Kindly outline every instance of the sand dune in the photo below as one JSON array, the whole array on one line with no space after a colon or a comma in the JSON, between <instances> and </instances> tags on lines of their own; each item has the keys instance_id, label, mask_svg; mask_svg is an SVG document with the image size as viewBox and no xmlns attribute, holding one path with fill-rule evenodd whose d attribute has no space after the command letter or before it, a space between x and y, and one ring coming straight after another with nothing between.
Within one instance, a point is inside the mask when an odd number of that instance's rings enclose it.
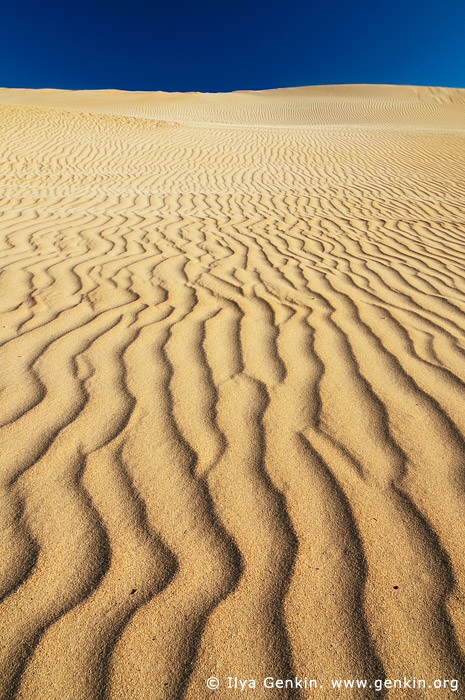
<instances>
[{"instance_id":1,"label":"sand dune","mask_svg":"<svg viewBox=\"0 0 465 700\"><path fill-rule=\"evenodd\" d=\"M387 128L399 126L416 130L427 128L445 130L465 128L465 91L461 89L416 86L363 85L330 85L255 91L239 91L221 94L209 93L185 93L145 92L113 90L73 91L62 90L0 89L0 104L24 105L146 118L181 122L198 126L216 124L250 127L307 127L311 125L381 125Z\"/></svg>"},{"instance_id":2,"label":"sand dune","mask_svg":"<svg viewBox=\"0 0 465 700\"><path fill-rule=\"evenodd\" d=\"M465 390L465 90L390 86L323 86L228 94L130 93L111 91L0 90L1 198L0 350L1 394L0 437L0 700L189 700L233 698L431 698L462 697L465 680ZM263 688L263 678L290 679L318 679L317 690ZM426 688L377 689L374 680L426 679ZM332 689L333 679L367 679L367 688ZM256 680L256 689L228 689L227 677ZM456 679L457 692L427 685ZM205 684L212 675L221 681L216 691Z\"/></svg>"}]
</instances>

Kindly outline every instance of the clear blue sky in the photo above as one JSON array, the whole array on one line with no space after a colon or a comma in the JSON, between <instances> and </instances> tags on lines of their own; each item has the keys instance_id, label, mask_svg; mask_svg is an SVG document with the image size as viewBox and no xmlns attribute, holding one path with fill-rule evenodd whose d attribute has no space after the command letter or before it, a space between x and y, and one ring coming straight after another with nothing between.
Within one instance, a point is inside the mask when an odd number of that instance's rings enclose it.
<instances>
[{"instance_id":1,"label":"clear blue sky","mask_svg":"<svg viewBox=\"0 0 465 700\"><path fill-rule=\"evenodd\" d=\"M262 0L202 0L192 2L167 0L115 0L111 2L95 0L9 0L2 7L2 40L0 44L0 85L10 87L113 88L132 90L200 91L222 91L333 83L383 83L437 85L465 87L465 0L363 0L359 2L336 0L278 0L266 2Z\"/></svg>"}]
</instances>

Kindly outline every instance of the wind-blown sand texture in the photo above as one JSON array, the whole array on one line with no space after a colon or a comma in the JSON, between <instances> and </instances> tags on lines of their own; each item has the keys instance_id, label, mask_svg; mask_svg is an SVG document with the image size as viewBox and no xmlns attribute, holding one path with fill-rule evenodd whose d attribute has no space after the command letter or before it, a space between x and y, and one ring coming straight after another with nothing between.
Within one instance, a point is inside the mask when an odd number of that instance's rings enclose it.
<instances>
[{"instance_id":1,"label":"wind-blown sand texture","mask_svg":"<svg viewBox=\"0 0 465 700\"><path fill-rule=\"evenodd\" d=\"M224 94L188 94L1 90L1 268L0 699L30 700L220 700L228 698L447 698L445 690L330 690L331 679L388 678L458 679L463 690L465 641L465 401L465 90L384 86L331 86ZM318 679L323 688L312 692L262 688L263 677L294 678ZM243 693L225 688L225 677L257 678L257 688ZM222 681L219 690L208 690L205 679L214 675Z\"/></svg>"}]
</instances>

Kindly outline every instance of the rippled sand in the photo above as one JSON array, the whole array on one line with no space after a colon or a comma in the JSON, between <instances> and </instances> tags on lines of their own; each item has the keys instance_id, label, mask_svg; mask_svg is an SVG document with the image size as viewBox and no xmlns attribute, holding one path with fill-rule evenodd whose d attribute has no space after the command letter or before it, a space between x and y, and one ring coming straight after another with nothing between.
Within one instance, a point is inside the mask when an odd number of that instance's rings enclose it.
<instances>
[{"instance_id":1,"label":"rippled sand","mask_svg":"<svg viewBox=\"0 0 465 700\"><path fill-rule=\"evenodd\" d=\"M0 305L0 696L1 700L221 700L236 697L304 700L310 693L262 688L263 677L317 679L322 686L311 697L367 700L382 697L375 689L331 691L331 679L398 678L457 679L464 690L465 614L465 89L354 85L215 94L130 93L111 91L0 90ZM450 692L428 689L386 692L387 698L447 698ZM227 676L258 680L256 689L242 692L224 687ZM222 681L219 690L207 690L206 679L214 675Z\"/></svg>"}]
</instances>

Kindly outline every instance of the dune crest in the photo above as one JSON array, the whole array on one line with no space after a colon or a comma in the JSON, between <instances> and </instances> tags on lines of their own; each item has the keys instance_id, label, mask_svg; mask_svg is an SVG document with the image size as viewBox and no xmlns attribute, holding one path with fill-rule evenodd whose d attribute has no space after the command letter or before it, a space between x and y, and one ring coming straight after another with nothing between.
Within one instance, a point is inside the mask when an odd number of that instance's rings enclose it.
<instances>
[{"instance_id":1,"label":"dune crest","mask_svg":"<svg viewBox=\"0 0 465 700\"><path fill-rule=\"evenodd\" d=\"M249 698L304 700L299 688L263 688L264 677L319 679L315 697L366 700L397 697L400 691L375 689L374 679L425 678L428 685L403 693L406 698L448 698L450 691L427 687L436 679L455 679L463 689L465 641L465 412L465 90L443 88L368 86L325 86L227 94L131 93L116 91L0 90L1 207L0 296L1 419L0 423L0 700L187 700L235 698L226 678L256 679L257 687L240 693ZM333 679L369 679L367 689L332 690ZM220 679L219 690L206 687L210 676Z\"/></svg>"}]
</instances>

